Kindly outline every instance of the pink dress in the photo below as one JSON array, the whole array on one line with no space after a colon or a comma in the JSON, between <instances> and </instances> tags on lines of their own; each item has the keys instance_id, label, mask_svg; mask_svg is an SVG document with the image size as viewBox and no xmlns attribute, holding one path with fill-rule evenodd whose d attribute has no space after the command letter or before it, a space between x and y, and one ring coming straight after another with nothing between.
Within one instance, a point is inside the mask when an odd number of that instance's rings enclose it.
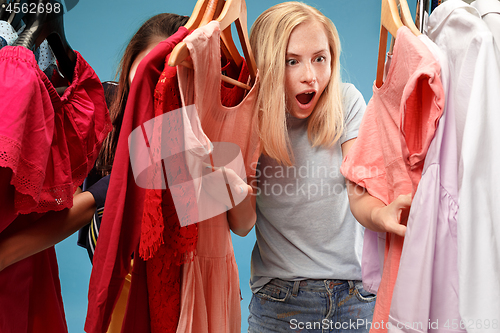
<instances>
[{"instance_id":1,"label":"pink dress","mask_svg":"<svg viewBox=\"0 0 500 333\"><path fill-rule=\"evenodd\" d=\"M382 87L374 87L373 97L368 104L356 141L345 158L341 167L342 174L351 181L365 188L373 196L379 199L387 205L399 196L410 193L414 195L421 177L426 154L435 132L444 107L444 94L440 76L440 65L425 45L404 26L398 30L394 52L387 78ZM397 276L404 238L391 233L387 234L384 266L375 306L371 332L386 332L393 291ZM378 255L377 237L373 231L365 230L362 265L363 283L367 265L378 265Z\"/></svg>"},{"instance_id":2,"label":"pink dress","mask_svg":"<svg viewBox=\"0 0 500 333\"><path fill-rule=\"evenodd\" d=\"M177 333L232 333L241 331L241 319L239 279L226 212L207 220L198 223L198 241L194 260L184 264L181 295L181 310ZM195 70L179 66L178 77L181 95L184 105L195 104L203 130L212 142L231 142L239 145L244 160L247 177L254 177L256 164L259 154L258 117L256 105L258 86L258 80L239 105L232 107L225 107L221 104L220 63L220 35L219 24L214 21L196 30L184 39L189 49Z\"/></svg>"}]
</instances>

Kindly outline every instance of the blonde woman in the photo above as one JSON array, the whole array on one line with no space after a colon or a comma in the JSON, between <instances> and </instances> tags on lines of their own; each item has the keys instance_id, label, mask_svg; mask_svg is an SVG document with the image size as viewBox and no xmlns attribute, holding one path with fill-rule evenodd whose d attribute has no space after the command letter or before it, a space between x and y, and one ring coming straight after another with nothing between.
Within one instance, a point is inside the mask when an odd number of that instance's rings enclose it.
<instances>
[{"instance_id":1,"label":"blonde woman","mask_svg":"<svg viewBox=\"0 0 500 333\"><path fill-rule=\"evenodd\" d=\"M345 178L340 174L340 166L343 158L356 138L366 105L361 93L351 84L341 82L339 61L340 51L339 36L333 23L315 8L298 2L287 2L271 7L259 16L252 27L250 40L260 74L259 102L262 155L257 166L258 186L254 186L257 208L256 234L257 241L252 254L250 284L253 294L250 305L249 332L318 332L331 331L367 332L370 327L376 296L364 291L361 280L361 255L364 228L351 214Z\"/></svg>"}]
</instances>

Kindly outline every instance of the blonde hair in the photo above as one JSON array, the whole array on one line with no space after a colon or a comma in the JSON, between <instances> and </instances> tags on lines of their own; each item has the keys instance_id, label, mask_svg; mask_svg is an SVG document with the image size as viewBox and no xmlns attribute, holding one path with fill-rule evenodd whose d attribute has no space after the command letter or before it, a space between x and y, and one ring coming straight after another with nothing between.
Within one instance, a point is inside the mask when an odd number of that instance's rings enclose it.
<instances>
[{"instance_id":1,"label":"blonde hair","mask_svg":"<svg viewBox=\"0 0 500 333\"><path fill-rule=\"evenodd\" d=\"M258 17L252 27L250 34L250 42L256 61L259 70L260 82L258 101L261 145L263 153L273 158L283 165L293 165L293 154L288 136L286 121L285 76L286 52L290 35L295 27L304 22L313 21L322 24L329 43L331 56L331 77L314 110L308 120L308 137L313 147L320 146L330 147L341 138L344 127L343 111L340 87L340 42L337 30L333 23L317 9L300 2L284 2L268 9Z\"/></svg>"}]
</instances>

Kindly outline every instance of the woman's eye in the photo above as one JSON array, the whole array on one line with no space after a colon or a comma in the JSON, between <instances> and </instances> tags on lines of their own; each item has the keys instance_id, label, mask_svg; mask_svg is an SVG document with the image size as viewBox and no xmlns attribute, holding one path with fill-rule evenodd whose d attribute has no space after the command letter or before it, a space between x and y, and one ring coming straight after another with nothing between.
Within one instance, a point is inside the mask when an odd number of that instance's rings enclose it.
<instances>
[{"instance_id":1,"label":"woman's eye","mask_svg":"<svg viewBox=\"0 0 500 333\"><path fill-rule=\"evenodd\" d=\"M316 58L316 62L322 62L326 60L326 57L322 56L320 56Z\"/></svg>"},{"instance_id":2,"label":"woman's eye","mask_svg":"<svg viewBox=\"0 0 500 333\"><path fill-rule=\"evenodd\" d=\"M286 64L289 65L293 65L297 64L297 61L294 59L290 59L286 61Z\"/></svg>"}]
</instances>

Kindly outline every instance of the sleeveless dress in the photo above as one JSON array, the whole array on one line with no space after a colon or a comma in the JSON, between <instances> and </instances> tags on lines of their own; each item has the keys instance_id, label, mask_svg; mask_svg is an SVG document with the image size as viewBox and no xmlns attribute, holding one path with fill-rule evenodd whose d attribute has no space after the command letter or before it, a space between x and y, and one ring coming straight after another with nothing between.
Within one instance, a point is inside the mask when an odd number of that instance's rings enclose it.
<instances>
[{"instance_id":1,"label":"sleeveless dress","mask_svg":"<svg viewBox=\"0 0 500 333\"><path fill-rule=\"evenodd\" d=\"M241 332L240 296L238 272L226 212L207 220L198 223L198 240L194 259L183 265L180 316L177 332L209 333ZM218 22L214 21L196 30L183 40L189 48L194 70L179 66L178 71L179 88L184 105L195 105L204 132L212 142L229 142L237 144L241 150L247 177L255 177L255 168L259 155L258 116L257 107L258 78L241 103L233 107L225 107L221 104L220 63L220 31Z\"/></svg>"}]
</instances>

